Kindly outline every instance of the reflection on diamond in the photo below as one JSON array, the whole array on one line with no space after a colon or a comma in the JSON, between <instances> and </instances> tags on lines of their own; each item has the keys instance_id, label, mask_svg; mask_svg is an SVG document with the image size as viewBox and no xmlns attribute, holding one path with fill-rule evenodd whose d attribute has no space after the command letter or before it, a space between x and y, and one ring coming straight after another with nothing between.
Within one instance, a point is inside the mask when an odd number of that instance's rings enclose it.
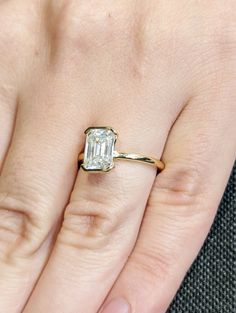
<instances>
[{"instance_id":1,"label":"reflection on diamond","mask_svg":"<svg viewBox=\"0 0 236 313\"><path fill-rule=\"evenodd\" d=\"M90 128L86 133L86 141L83 166L84 170L97 171L107 171L113 167L113 155L114 147L117 135L116 136L115 132L111 129L99 127L97 128Z\"/></svg>"}]
</instances>

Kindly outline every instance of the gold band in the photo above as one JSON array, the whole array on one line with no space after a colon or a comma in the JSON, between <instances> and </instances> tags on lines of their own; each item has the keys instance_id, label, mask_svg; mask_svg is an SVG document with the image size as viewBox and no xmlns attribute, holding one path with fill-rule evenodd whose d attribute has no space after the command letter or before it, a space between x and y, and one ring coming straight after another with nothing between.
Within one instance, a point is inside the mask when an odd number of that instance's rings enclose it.
<instances>
[{"instance_id":1,"label":"gold band","mask_svg":"<svg viewBox=\"0 0 236 313\"><path fill-rule=\"evenodd\" d=\"M162 171L164 168L165 167L163 162L157 159L152 157L148 157L140 154L131 153L127 153L119 152L115 151L114 154L114 159L121 159L134 161L148 163L148 164L156 166L158 169L158 170Z\"/></svg>"},{"instance_id":2,"label":"gold band","mask_svg":"<svg viewBox=\"0 0 236 313\"><path fill-rule=\"evenodd\" d=\"M132 161L141 162L147 163L156 167L160 171L162 171L165 167L164 163L160 160L152 157L148 157L140 154L131 153L127 153L114 151L113 156L114 159L121 160L128 160ZM84 158L84 153L81 153L78 158L79 162L83 162Z\"/></svg>"}]
</instances>

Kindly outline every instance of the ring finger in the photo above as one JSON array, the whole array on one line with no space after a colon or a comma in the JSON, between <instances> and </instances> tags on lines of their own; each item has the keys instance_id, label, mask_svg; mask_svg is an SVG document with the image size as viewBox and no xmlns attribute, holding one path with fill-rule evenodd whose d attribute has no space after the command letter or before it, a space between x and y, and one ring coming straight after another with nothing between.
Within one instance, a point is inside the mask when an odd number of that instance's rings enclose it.
<instances>
[{"instance_id":1,"label":"ring finger","mask_svg":"<svg viewBox=\"0 0 236 313\"><path fill-rule=\"evenodd\" d=\"M124 265L135 243L146 204L156 173L155 169L144 164L131 163L118 161L115 168L108 174L92 174L80 170L77 179L69 204L66 209L63 224L49 261L24 312L30 313L50 311L51 313L58 312L75 312L93 313L97 311ZM126 126L129 121L123 122L117 144L119 150L129 147L135 152L141 152L140 147L150 155L156 155L160 157L170 126L172 118L162 113L155 121L159 129L159 135L155 136L157 129L149 136L147 132L143 132L143 138L134 135L141 132L138 126ZM110 116L106 118L116 126L116 121ZM46 296L53 289L53 299ZM149 125L143 125L144 130ZM91 294L93 294L93 298L91 302Z\"/></svg>"}]
</instances>

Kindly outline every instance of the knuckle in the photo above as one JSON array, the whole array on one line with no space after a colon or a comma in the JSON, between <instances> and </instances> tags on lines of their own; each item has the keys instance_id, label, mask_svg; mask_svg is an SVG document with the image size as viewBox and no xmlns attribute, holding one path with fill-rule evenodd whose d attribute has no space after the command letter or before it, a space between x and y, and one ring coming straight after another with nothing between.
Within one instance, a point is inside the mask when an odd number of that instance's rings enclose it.
<instances>
[{"instance_id":1,"label":"knuckle","mask_svg":"<svg viewBox=\"0 0 236 313\"><path fill-rule=\"evenodd\" d=\"M85 249L98 250L108 246L111 241L118 230L124 219L125 215L125 211L122 204L113 200L109 203L106 201L100 200L100 201L88 199L79 199L81 200L72 201L68 206L66 210L62 227L58 237L58 243L68 246L71 246L77 249Z\"/></svg>"},{"instance_id":2,"label":"knuckle","mask_svg":"<svg viewBox=\"0 0 236 313\"><path fill-rule=\"evenodd\" d=\"M93 10L93 4L90 2L64 1L64 4L54 12L54 17L52 42L54 54L53 62L60 65L60 60L66 56L67 62L76 62L77 66L82 66L81 59L86 58L90 63L97 59L96 54L100 56L99 52L106 57L117 55L116 62L123 62L126 68L130 69L130 74L135 77L143 73L140 63L140 56L142 53L144 41L143 36L140 32L141 27L134 21L135 17L133 13L129 11L127 5L113 5L97 4L96 10Z\"/></svg>"},{"instance_id":3,"label":"knuckle","mask_svg":"<svg viewBox=\"0 0 236 313\"><path fill-rule=\"evenodd\" d=\"M236 32L231 29L224 29L226 30L220 32L216 37L215 39L215 43L214 47L217 54L217 59L224 63L225 63L225 61L229 62L230 61L235 61L236 45ZM236 23L235 26L236 28Z\"/></svg>"},{"instance_id":4,"label":"knuckle","mask_svg":"<svg viewBox=\"0 0 236 313\"><path fill-rule=\"evenodd\" d=\"M64 1L62 5L54 12L55 19L58 21L56 26L56 30L61 34L63 39L67 38L70 39L85 39L89 44L89 40L94 42L99 41L103 38L108 40L112 34L116 29L117 33L124 24L125 27L125 23L122 23L123 20L117 15L114 17L111 13L108 7L103 4L97 6L96 10L93 10L93 4L88 2L78 3L78 1ZM61 16L60 19L55 18Z\"/></svg>"},{"instance_id":5,"label":"knuckle","mask_svg":"<svg viewBox=\"0 0 236 313\"><path fill-rule=\"evenodd\" d=\"M44 225L40 222L40 218L36 217L36 215L31 212L36 212L41 209L24 198L18 195L2 193L0 195L0 258L8 262L13 262L17 259L30 256L36 253L45 239Z\"/></svg>"},{"instance_id":6,"label":"knuckle","mask_svg":"<svg viewBox=\"0 0 236 313\"><path fill-rule=\"evenodd\" d=\"M184 165L182 161L174 161L174 163L167 163L164 171L158 175L155 183L148 203L150 212L169 221L172 221L171 225L177 227L191 227L191 223L198 225L204 221L209 221L215 213L217 205L216 199L211 194L212 186L212 182L206 183L204 176L207 173L203 170L204 166L203 163L198 162L194 163L187 161Z\"/></svg>"},{"instance_id":7,"label":"knuckle","mask_svg":"<svg viewBox=\"0 0 236 313\"><path fill-rule=\"evenodd\" d=\"M131 266L136 273L137 271L142 274L143 279L148 281L152 283L156 281L164 278L169 276L173 265L174 256L170 254L170 250L162 254L160 251L152 251L146 248L140 249L142 248L137 248L133 253L130 258L129 262Z\"/></svg>"},{"instance_id":8,"label":"knuckle","mask_svg":"<svg viewBox=\"0 0 236 313\"><path fill-rule=\"evenodd\" d=\"M25 226L27 221L27 217L24 213L20 212L17 210L10 210L1 206L0 209L0 240L1 244L0 253L0 257L2 258L7 257L5 258L9 259L9 256L14 249L24 240L25 232Z\"/></svg>"},{"instance_id":9,"label":"knuckle","mask_svg":"<svg viewBox=\"0 0 236 313\"><path fill-rule=\"evenodd\" d=\"M196 205L200 197L201 193L201 176L199 172L198 167L192 165L182 164L177 163L173 165L167 164L166 168L163 172L159 174L156 180L154 187L154 193L155 197L150 197L151 204L156 201L160 204L165 204L171 206L175 205L184 206L192 206Z\"/></svg>"},{"instance_id":10,"label":"knuckle","mask_svg":"<svg viewBox=\"0 0 236 313\"><path fill-rule=\"evenodd\" d=\"M16 14L17 10L13 9L11 5L4 0L3 6L0 11L0 24L5 26L1 28L0 37L0 47L1 57L5 54L7 58L10 54L17 59L17 56L19 59L19 53L25 52L26 48L31 49L33 43L35 43L35 39L36 33L32 35L32 28L37 27L38 19L40 12L38 5L32 4L32 8L19 8L17 9L22 10L21 14ZM32 10L35 12L32 15ZM21 43L24 42L24 45Z\"/></svg>"},{"instance_id":11,"label":"knuckle","mask_svg":"<svg viewBox=\"0 0 236 313\"><path fill-rule=\"evenodd\" d=\"M229 62L229 57L235 57L236 47L236 17L235 10L229 10L225 7L221 7L216 11L211 20L212 23L209 22L208 27L208 36L210 37L209 44L212 52L213 58L218 62L226 61ZM234 5L236 10L235 3Z\"/></svg>"}]
</instances>

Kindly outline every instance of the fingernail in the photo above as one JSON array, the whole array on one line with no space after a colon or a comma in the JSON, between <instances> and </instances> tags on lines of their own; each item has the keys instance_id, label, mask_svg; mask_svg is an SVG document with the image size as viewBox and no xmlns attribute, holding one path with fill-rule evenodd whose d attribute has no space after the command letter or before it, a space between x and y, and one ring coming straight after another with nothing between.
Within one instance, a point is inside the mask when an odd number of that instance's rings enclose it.
<instances>
[{"instance_id":1,"label":"fingernail","mask_svg":"<svg viewBox=\"0 0 236 313\"><path fill-rule=\"evenodd\" d=\"M102 312L103 313L131 313L130 306L126 300L122 298L118 298L113 300L112 300L105 308Z\"/></svg>"}]
</instances>

